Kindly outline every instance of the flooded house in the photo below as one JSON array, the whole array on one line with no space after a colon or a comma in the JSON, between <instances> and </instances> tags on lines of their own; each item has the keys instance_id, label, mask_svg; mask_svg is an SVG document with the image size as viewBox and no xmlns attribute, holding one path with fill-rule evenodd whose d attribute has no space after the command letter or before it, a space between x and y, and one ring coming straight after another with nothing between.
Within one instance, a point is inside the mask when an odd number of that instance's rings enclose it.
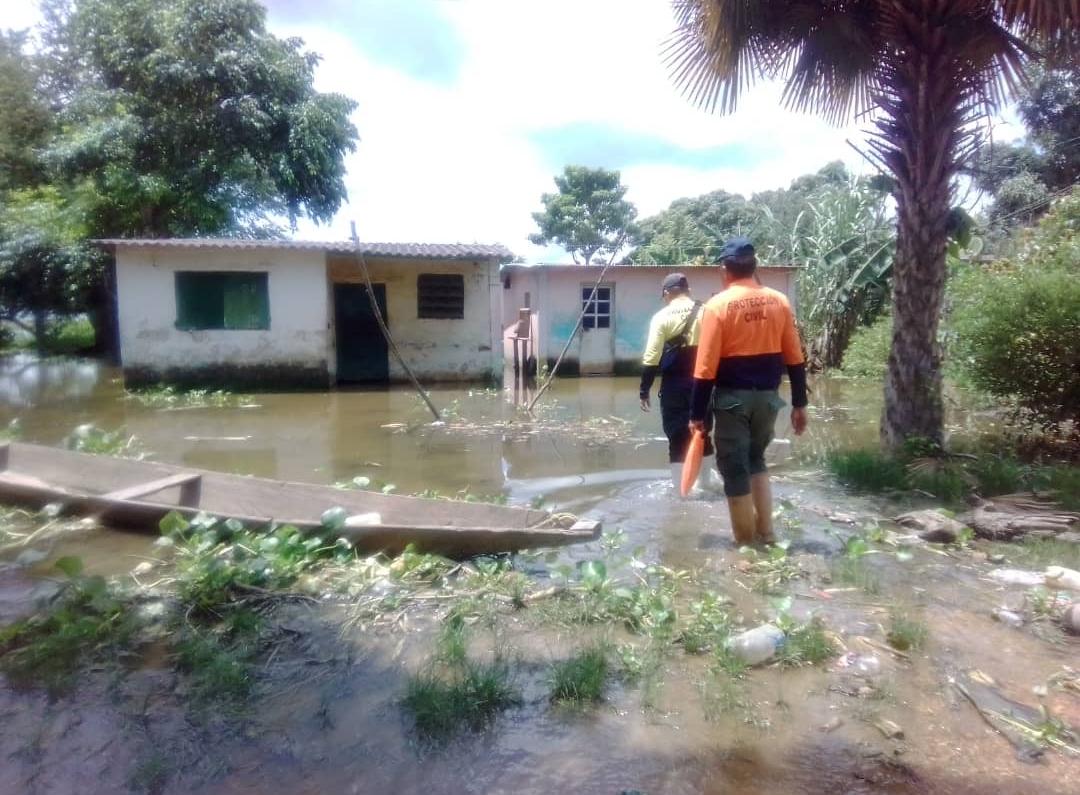
<instances>
[{"instance_id":1,"label":"flooded house","mask_svg":"<svg viewBox=\"0 0 1080 795\"><path fill-rule=\"evenodd\" d=\"M550 265L515 265L503 267L503 327L509 329L503 352L509 362L513 357L513 337L528 338L528 354L519 356L552 366L573 330L583 309L582 331L571 345L560 368L560 374L602 375L631 373L639 370L650 319L661 306L661 282L667 274L678 271L687 276L694 298L704 301L723 289L723 268L716 266L611 266L596 291L595 301L588 302L603 266ZM757 272L762 283L786 294L795 308L796 302L795 279L797 268L792 266L761 266Z\"/></svg>"},{"instance_id":2,"label":"flooded house","mask_svg":"<svg viewBox=\"0 0 1080 795\"><path fill-rule=\"evenodd\" d=\"M188 383L326 388L331 385L396 382L407 377L390 354L366 292L360 259L350 243L224 239L134 239L100 241L115 254L117 307L121 362L128 385L161 381ZM397 345L418 377L431 381L476 381L502 375L501 285L499 267L513 256L501 245L404 243L365 243L360 245L378 304Z\"/></svg>"}]
</instances>

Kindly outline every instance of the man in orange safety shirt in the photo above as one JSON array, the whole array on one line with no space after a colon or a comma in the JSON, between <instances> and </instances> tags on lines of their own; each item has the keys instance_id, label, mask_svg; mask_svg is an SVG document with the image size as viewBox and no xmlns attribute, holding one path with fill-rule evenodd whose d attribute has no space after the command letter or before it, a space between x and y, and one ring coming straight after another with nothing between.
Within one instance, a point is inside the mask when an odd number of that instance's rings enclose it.
<instances>
[{"instance_id":1,"label":"man in orange safety shirt","mask_svg":"<svg viewBox=\"0 0 1080 795\"><path fill-rule=\"evenodd\" d=\"M767 445L772 441L777 414L784 403L777 393L785 367L791 383L792 406L791 423L797 436L805 431L807 398L805 364L791 306L783 293L760 285L754 277L757 265L753 244L747 238L739 237L726 241L718 260L723 266L726 289L708 301L703 310L691 401L690 428L704 432L708 413L713 412L717 466L723 478L734 538L738 544L774 543L771 489L764 456Z\"/></svg>"}]
</instances>

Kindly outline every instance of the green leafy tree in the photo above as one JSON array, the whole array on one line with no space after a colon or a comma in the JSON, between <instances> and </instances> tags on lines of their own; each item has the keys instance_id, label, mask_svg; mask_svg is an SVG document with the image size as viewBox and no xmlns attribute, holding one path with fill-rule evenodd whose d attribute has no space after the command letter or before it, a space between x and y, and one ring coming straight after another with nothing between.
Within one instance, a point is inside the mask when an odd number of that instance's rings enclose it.
<instances>
[{"instance_id":1,"label":"green leafy tree","mask_svg":"<svg viewBox=\"0 0 1080 795\"><path fill-rule=\"evenodd\" d=\"M726 112L734 110L741 91L758 76L785 80L785 102L797 110L814 110L837 122L871 112L875 131L869 146L880 167L893 178L896 203L897 241L893 271L893 335L881 428L883 443L896 449L912 436L942 443L944 418L938 329L944 291L950 211L957 174L977 143L975 123L1010 94L1034 51L1025 44L1059 40L1080 26L1080 15L1075 0L781 0L751 3L740 0L674 0L677 26L668 51L674 77L696 104Z\"/></svg>"},{"instance_id":2,"label":"green leafy tree","mask_svg":"<svg viewBox=\"0 0 1080 795\"><path fill-rule=\"evenodd\" d=\"M1027 137L1017 142L984 144L979 150L968 170L976 185L991 196L987 216L992 231L1002 238L1012 229L1030 223L1047 211L1054 196L1067 192L1080 178L1080 67L1068 51L1080 49L1080 33L1065 39L1063 45L1051 49L1045 62L1033 65L1028 71L1028 79L1021 88L1017 106L1027 131Z\"/></svg>"},{"instance_id":3,"label":"green leafy tree","mask_svg":"<svg viewBox=\"0 0 1080 795\"><path fill-rule=\"evenodd\" d=\"M553 242L563 247L572 257L575 263L589 264L595 255L614 255L628 243L635 230L636 207L624 198L627 188L622 185L619 172L581 166L566 166L562 175L553 178L559 192L542 194L543 211L532 213L540 232L529 236L532 242L539 245L547 245Z\"/></svg>"},{"instance_id":4,"label":"green leafy tree","mask_svg":"<svg viewBox=\"0 0 1080 795\"><path fill-rule=\"evenodd\" d=\"M826 181L817 183L814 192L801 198L801 209L793 220L786 221L766 210L766 226L772 226L762 237L775 241L764 255L767 261L793 262L801 266L797 279L801 322L812 365L824 369L840 367L851 336L859 325L870 322L879 314L888 295L895 248L895 222L887 209L887 195L865 180L848 177L846 182Z\"/></svg>"},{"instance_id":5,"label":"green leafy tree","mask_svg":"<svg viewBox=\"0 0 1080 795\"><path fill-rule=\"evenodd\" d=\"M93 210L92 233L99 236L260 235L275 231L274 217L331 219L345 197L343 157L354 148L357 134L348 117L356 104L342 96L314 91L313 74L319 56L303 50L300 39L279 40L265 30L265 8L251 0L48 0L46 36L51 83L61 110L62 131L49 151L58 171L71 180L90 178L101 201Z\"/></svg>"},{"instance_id":6,"label":"green leafy tree","mask_svg":"<svg viewBox=\"0 0 1080 795\"><path fill-rule=\"evenodd\" d=\"M735 234L748 234L757 221L760 212L741 195L718 190L697 197L676 199L666 210L639 223L638 245L628 257L629 261L640 264L678 265L693 262L712 263L724 239Z\"/></svg>"},{"instance_id":7,"label":"green leafy tree","mask_svg":"<svg viewBox=\"0 0 1080 795\"><path fill-rule=\"evenodd\" d=\"M989 265L965 262L950 287L953 309L950 321L957 362L967 371L975 385L1001 397L1012 399L1033 419L1045 427L1061 429L1067 421L1076 435L1080 416L1080 270L1080 239L1075 232L1080 225L1080 186L1067 197L1058 201L1033 230L1021 230L1014 255Z\"/></svg>"},{"instance_id":8,"label":"green leafy tree","mask_svg":"<svg viewBox=\"0 0 1080 795\"><path fill-rule=\"evenodd\" d=\"M38 85L40 77L38 67L33 58L26 53L26 33L0 30L0 107L3 111L0 115L0 198L6 192L40 183L44 176L37 150L44 146L52 128L52 116Z\"/></svg>"},{"instance_id":9,"label":"green leafy tree","mask_svg":"<svg viewBox=\"0 0 1080 795\"><path fill-rule=\"evenodd\" d=\"M45 351L50 317L75 313L87 308L89 287L100 278L100 256L88 246L85 239L84 212L71 197L65 197L53 186L11 192L6 196L0 221L0 318L32 333L39 353Z\"/></svg>"}]
</instances>

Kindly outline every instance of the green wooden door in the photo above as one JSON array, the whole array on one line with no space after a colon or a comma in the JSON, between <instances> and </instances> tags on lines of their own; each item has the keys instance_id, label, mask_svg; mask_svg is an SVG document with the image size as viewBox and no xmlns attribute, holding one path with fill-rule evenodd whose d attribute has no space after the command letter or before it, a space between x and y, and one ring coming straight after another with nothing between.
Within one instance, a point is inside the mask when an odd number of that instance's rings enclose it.
<instances>
[{"instance_id":1,"label":"green wooden door","mask_svg":"<svg viewBox=\"0 0 1080 795\"><path fill-rule=\"evenodd\" d=\"M387 382L389 377L388 348L371 308L366 286L362 284L334 284L334 296L337 362L337 379L339 383L360 383ZM384 284L373 284L373 290L384 320L388 321L386 306L386 290Z\"/></svg>"}]
</instances>

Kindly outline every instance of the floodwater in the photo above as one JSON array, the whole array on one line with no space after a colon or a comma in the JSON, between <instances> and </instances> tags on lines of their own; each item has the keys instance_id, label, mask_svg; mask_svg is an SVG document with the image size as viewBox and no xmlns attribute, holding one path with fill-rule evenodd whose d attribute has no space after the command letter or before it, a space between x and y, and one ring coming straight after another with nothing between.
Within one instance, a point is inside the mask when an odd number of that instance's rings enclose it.
<instances>
[{"instance_id":1,"label":"floodwater","mask_svg":"<svg viewBox=\"0 0 1080 795\"><path fill-rule=\"evenodd\" d=\"M163 749L175 767L162 791L212 793L658 793L1011 793L1080 791L1080 762L1052 753L1036 764L1022 762L953 687L953 678L979 669L1018 702L1037 703L1031 689L1078 660L1076 640L1043 638L993 622L990 611L1011 595L986 577L987 564L971 556L917 551L909 562L888 554L867 557L876 591L830 594L798 580L791 583L793 617L820 616L854 651L875 656L881 671L863 678L839 662L804 669L756 669L748 675L739 709L716 712L717 686L702 659L680 654L668 659L647 698L641 687L617 684L603 705L578 714L551 707L543 691L546 665L579 643L583 631L540 630L525 618L512 621L500 641L517 651L523 703L500 716L490 729L437 750L418 748L398 705L405 677L430 654L434 618L419 616L407 626L311 642L298 654L290 684L265 693L241 731L225 740L176 719L176 698L149 672L144 699L135 711L104 698L64 708L64 703L0 689L0 719L6 722L0 792L114 792L130 785L148 744ZM12 359L0 366L0 425L17 419L24 440L57 445L80 423L133 434L154 460L294 480L335 483L361 475L406 493L495 495L600 519L645 560L696 572L732 599L750 623L769 616L770 600L752 591L740 574L722 502L673 498L658 411L640 412L634 378L561 379L541 401L533 421L516 408L513 391L436 387L430 397L445 413L445 424L434 425L419 398L405 389L256 395L231 407L147 406L126 396L117 373L91 362ZM793 541L790 555L808 570L827 569L843 535L899 510L899 506L849 495L823 475L819 457L829 448L876 442L880 387L838 379L813 383L810 431L796 440L782 414L770 453L776 499L787 504L780 531ZM91 571L123 575L151 550L149 538L89 529L48 548L49 558L78 553ZM854 643L858 635L878 638L894 606L901 606L929 627L927 647L905 658ZM0 610L9 612L36 587L26 569L0 568ZM1080 700L1051 689L1046 703L1068 722L1080 726ZM341 607L296 607L295 622L336 621ZM598 543L562 551L561 561L599 557ZM957 409L949 421L961 433L981 418ZM903 737L888 740L874 724L885 718L903 727Z\"/></svg>"}]
</instances>

